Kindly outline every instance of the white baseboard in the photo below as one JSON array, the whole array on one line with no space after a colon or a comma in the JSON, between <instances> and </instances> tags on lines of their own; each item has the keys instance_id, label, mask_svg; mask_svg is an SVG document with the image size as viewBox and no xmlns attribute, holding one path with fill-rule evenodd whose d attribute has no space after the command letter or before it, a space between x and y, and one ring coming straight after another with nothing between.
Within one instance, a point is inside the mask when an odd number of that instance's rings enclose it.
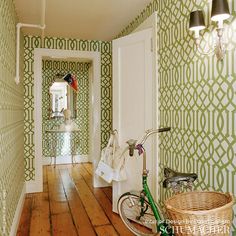
<instances>
[{"instance_id":1,"label":"white baseboard","mask_svg":"<svg viewBox=\"0 0 236 236\"><path fill-rule=\"evenodd\" d=\"M60 156L56 157L56 164L72 164L71 156L69 155L65 155L67 156ZM74 158L75 162L79 163L88 162L89 160L88 155L75 155ZM50 165L51 163L51 157L45 157L41 158L43 159L43 165ZM54 157L53 159L53 164L54 162Z\"/></svg>"},{"instance_id":2,"label":"white baseboard","mask_svg":"<svg viewBox=\"0 0 236 236\"><path fill-rule=\"evenodd\" d=\"M38 179L38 181L33 180L29 181L26 181L26 193L33 193L42 192L43 190L43 182Z\"/></svg>"},{"instance_id":3,"label":"white baseboard","mask_svg":"<svg viewBox=\"0 0 236 236\"><path fill-rule=\"evenodd\" d=\"M26 191L26 187L24 183L22 190L21 195L18 202L16 210L14 216L10 232L10 236L15 236L17 233L18 228L20 219L24 204L25 197Z\"/></svg>"}]
</instances>

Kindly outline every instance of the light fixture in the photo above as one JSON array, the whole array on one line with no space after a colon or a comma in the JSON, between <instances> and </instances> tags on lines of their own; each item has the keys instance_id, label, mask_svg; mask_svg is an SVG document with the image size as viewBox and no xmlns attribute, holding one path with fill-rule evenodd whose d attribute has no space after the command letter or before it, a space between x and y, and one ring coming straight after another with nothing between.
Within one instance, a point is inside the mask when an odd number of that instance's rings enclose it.
<instances>
[{"instance_id":1,"label":"light fixture","mask_svg":"<svg viewBox=\"0 0 236 236\"><path fill-rule=\"evenodd\" d=\"M218 41L215 46L213 52L214 50L218 60L222 60L224 56L225 52L225 49L222 41L223 33L223 21L229 18L230 14L227 0L212 0L212 5L211 20L217 22L217 31ZM212 51L209 51L205 52L200 46L200 39L199 34L200 30L206 29L204 21L203 13L201 10L197 10L190 13L190 17L189 28L190 31L194 31L194 36L196 45L199 52L203 54L210 54Z\"/></svg>"}]
</instances>

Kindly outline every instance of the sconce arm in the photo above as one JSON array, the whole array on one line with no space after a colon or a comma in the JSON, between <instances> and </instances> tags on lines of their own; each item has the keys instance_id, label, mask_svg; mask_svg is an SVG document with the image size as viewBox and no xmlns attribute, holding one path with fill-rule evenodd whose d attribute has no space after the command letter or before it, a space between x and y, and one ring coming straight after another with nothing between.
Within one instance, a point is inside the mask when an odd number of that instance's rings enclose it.
<instances>
[{"instance_id":1,"label":"sconce arm","mask_svg":"<svg viewBox=\"0 0 236 236\"><path fill-rule=\"evenodd\" d=\"M199 37L196 37L194 38L196 47L198 52L203 55L210 55L215 53L218 60L222 60L225 54L225 50L226 52L224 45L222 41L223 35L223 28L217 28L217 34L218 40L213 49L209 49L208 51L204 50L201 46L201 41Z\"/></svg>"},{"instance_id":2,"label":"sconce arm","mask_svg":"<svg viewBox=\"0 0 236 236\"><path fill-rule=\"evenodd\" d=\"M203 55L209 55L214 53L215 52L215 48L211 49L210 49L207 51L206 51L200 46L200 42L201 42L200 38L195 38L195 44L198 52Z\"/></svg>"}]
</instances>

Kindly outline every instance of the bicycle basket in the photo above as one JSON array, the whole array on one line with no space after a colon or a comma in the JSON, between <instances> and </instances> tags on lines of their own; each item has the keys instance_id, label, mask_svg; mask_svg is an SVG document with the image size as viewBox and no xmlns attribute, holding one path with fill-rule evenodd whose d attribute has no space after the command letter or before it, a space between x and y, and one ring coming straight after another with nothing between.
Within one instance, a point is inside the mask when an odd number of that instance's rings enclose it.
<instances>
[{"instance_id":1,"label":"bicycle basket","mask_svg":"<svg viewBox=\"0 0 236 236\"><path fill-rule=\"evenodd\" d=\"M183 236L190 235L216 235L226 236L230 235L230 230L232 222L233 214L233 210L232 210L234 201L232 195L219 192L188 192L175 195L165 201L165 205L167 213L168 218L176 236L183 235Z\"/></svg>"}]
</instances>

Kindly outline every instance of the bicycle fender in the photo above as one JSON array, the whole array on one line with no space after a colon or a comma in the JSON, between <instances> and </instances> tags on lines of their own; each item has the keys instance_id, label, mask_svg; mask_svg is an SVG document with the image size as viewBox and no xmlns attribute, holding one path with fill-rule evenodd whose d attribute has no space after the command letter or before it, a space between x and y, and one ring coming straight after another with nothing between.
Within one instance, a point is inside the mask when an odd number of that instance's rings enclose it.
<instances>
[{"instance_id":1,"label":"bicycle fender","mask_svg":"<svg viewBox=\"0 0 236 236\"><path fill-rule=\"evenodd\" d=\"M118 201L123 197L127 195L133 195L139 197L140 195L140 191L134 191L136 190L132 191L126 192L120 196Z\"/></svg>"}]
</instances>

